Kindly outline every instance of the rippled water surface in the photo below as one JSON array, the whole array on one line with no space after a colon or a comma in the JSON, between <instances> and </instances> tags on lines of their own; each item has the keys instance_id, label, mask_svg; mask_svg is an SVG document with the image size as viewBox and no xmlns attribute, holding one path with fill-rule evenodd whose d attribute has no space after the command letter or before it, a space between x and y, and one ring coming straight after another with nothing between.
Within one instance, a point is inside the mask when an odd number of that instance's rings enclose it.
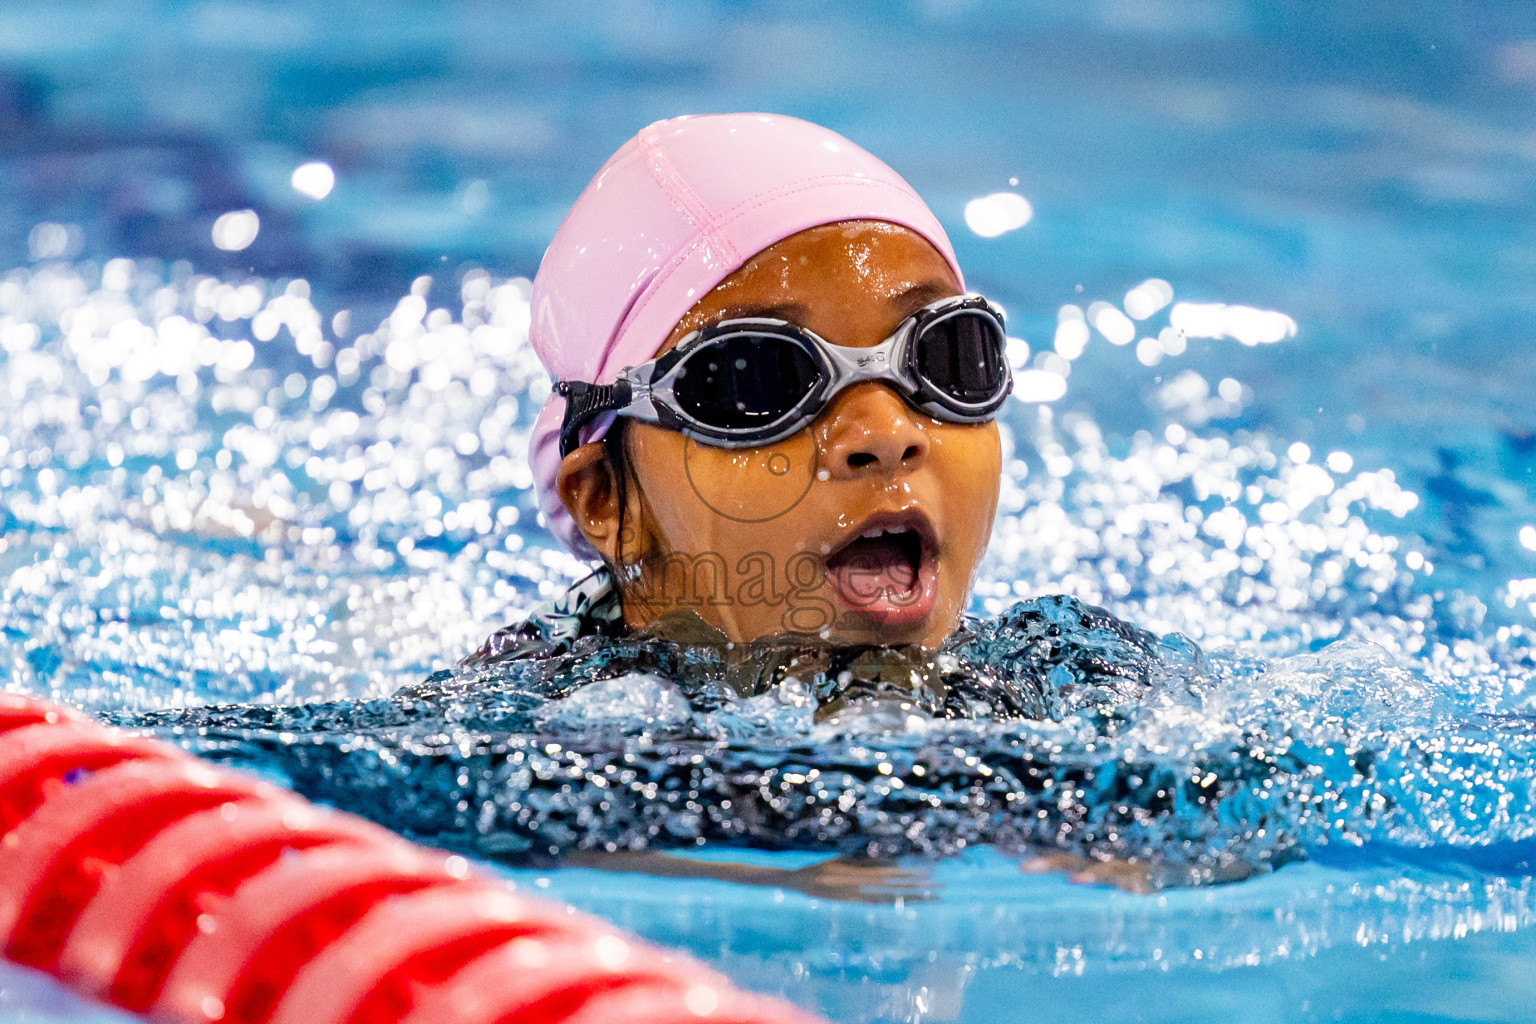
<instances>
[{"instance_id":1,"label":"rippled water surface","mask_svg":"<svg viewBox=\"0 0 1536 1024\"><path fill-rule=\"evenodd\" d=\"M524 887L562 897L845 1021L1136 1020L1532 1020L1536 858L1536 481L1536 22L1517 4L1454 14L1345 3L1325 13L1279 5L1100 3L1066 14L1026 5L916 5L882 19L736 4L613 11L573 31L564 11L388 5L389 18L289 5L0 6L0 181L0 650L12 689L51 695L254 769L428 841L475 853ZM934 662L782 649L744 666L739 654L643 638L542 663L448 671L481 640L586 572L539 524L524 449L548 382L527 344L528 276L562 211L606 153L651 117L723 107L775 109L823 120L885 156L932 200L978 286L1007 305L1024 398L1005 409L1002 508L967 630ZM0 1020L97 1019L26 975L3 974ZM966 202L1001 190L1028 197L1034 219L995 239L967 227ZM215 249L216 217L251 208L260 226L247 249ZM319 201L295 191L290 173L314 159L333 166L335 189ZM725 53L767 39L783 60L749 72Z\"/></svg>"}]
</instances>

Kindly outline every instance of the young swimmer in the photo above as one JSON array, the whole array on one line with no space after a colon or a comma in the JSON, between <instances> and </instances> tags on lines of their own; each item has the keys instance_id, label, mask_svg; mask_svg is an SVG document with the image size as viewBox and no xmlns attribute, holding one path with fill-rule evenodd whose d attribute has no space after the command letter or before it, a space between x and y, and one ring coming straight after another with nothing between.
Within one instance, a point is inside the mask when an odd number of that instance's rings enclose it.
<instances>
[{"instance_id":1,"label":"young swimmer","mask_svg":"<svg viewBox=\"0 0 1536 1024\"><path fill-rule=\"evenodd\" d=\"M498 633L470 660L482 662L562 650L581 635L670 628L742 643L784 633L840 645L916 645L932 651L957 628L988 541L999 489L1001 448L994 417L1011 388L1001 313L982 297L969 294L944 229L908 184L873 156L828 129L782 115L736 114L676 118L646 127L606 163L567 216L542 261L533 289L530 339L557 384L538 418L530 444L541 509L553 533L572 551L602 560L602 568L522 625Z\"/></svg>"},{"instance_id":2,"label":"young swimmer","mask_svg":"<svg viewBox=\"0 0 1536 1024\"><path fill-rule=\"evenodd\" d=\"M793 118L731 114L660 122L624 146L592 181L551 244L535 282L531 338L557 385L535 423L532 459L545 521L564 543L602 566L522 624L498 633L466 664L374 701L192 708L124 717L204 753L287 779L300 792L473 855L526 863L531 858L788 887L842 899L924 898L932 885L878 857L949 854L984 844L1029 857L1024 866L1137 889L1154 884L1147 862L1100 855L1137 835L1200 836L1231 810L1208 775L1131 762L1115 767L981 723L1058 720L1110 740L1160 675L1202 672L1193 643L1162 640L1065 595L1024 600L984 622L961 616L996 510L1000 478L999 410L1010 387L1000 315L981 297L968 295L940 224L892 170L837 135ZM667 855L713 844L842 854L796 871ZM1211 866L1178 862L1179 841L1155 884L1218 880L1249 870L1250 827ZM888 756L865 737L898 733Z\"/></svg>"},{"instance_id":3,"label":"young swimmer","mask_svg":"<svg viewBox=\"0 0 1536 1024\"><path fill-rule=\"evenodd\" d=\"M740 114L679 118L650 125L617 151L582 194L552 241L534 282L530 339L556 382L530 440L541 509L553 533L573 552L601 559L602 567L521 625L500 631L466 662L474 664L557 654L584 636L646 632L691 643L755 644L783 634L836 647L900 646L930 654L958 629L990 533L1000 485L1001 445L994 417L1012 389L1001 313L980 295L968 295L950 243L936 218L905 181L873 156L828 129L783 116ZM567 858L611 870L713 877L848 899L926 898L927 879L878 861L833 859L793 872L620 852ZM1144 889L1142 868L1048 853L1025 861L1025 870L1067 870L1078 880ZM882 701L847 699L825 702L817 718L845 707L866 715ZM1020 702L993 694L995 711L1018 715ZM908 659L890 675L914 681ZM881 665L853 665L879 682ZM891 703L908 714L910 688Z\"/></svg>"}]
</instances>

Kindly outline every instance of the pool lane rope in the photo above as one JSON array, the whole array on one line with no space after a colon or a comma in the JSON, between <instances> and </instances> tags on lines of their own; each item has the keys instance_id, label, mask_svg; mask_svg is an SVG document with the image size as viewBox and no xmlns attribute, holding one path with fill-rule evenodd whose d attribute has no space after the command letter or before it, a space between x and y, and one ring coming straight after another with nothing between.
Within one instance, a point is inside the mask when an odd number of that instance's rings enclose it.
<instances>
[{"instance_id":1,"label":"pool lane rope","mask_svg":"<svg viewBox=\"0 0 1536 1024\"><path fill-rule=\"evenodd\" d=\"M317 806L277 787L203 762L171 746L103 727L68 709L39 700L0 692L0 947L9 960L49 973L79 993L156 1020L188 1024L815 1024L815 1019L786 1003L741 991L693 960L639 942L597 919L552 901L527 898L458 856L419 847L357 817Z\"/></svg>"}]
</instances>

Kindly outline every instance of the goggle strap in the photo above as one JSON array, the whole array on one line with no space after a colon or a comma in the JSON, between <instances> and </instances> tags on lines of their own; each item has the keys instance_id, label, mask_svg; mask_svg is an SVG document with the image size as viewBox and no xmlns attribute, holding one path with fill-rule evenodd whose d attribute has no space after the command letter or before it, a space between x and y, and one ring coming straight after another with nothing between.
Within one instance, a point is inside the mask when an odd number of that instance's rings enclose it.
<instances>
[{"instance_id":1,"label":"goggle strap","mask_svg":"<svg viewBox=\"0 0 1536 1024\"><path fill-rule=\"evenodd\" d=\"M630 405L632 400L632 389L629 381L622 378L611 384L602 385L573 381L563 381L555 383L554 390L566 399L567 406L560 432L560 453L563 458L579 447L581 430L592 420L604 413L621 410Z\"/></svg>"}]
</instances>

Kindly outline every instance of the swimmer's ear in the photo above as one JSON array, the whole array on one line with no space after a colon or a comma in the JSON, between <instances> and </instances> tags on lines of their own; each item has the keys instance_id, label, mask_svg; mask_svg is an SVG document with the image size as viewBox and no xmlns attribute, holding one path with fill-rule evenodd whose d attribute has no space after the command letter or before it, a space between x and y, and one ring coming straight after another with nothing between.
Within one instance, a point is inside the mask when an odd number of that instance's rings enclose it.
<instances>
[{"instance_id":1,"label":"swimmer's ear","mask_svg":"<svg viewBox=\"0 0 1536 1024\"><path fill-rule=\"evenodd\" d=\"M557 474L556 491L581 533L598 553L611 565L618 560L622 517L621 489L615 475L615 469L605 455L605 446L597 441L578 447L562 460Z\"/></svg>"}]
</instances>

